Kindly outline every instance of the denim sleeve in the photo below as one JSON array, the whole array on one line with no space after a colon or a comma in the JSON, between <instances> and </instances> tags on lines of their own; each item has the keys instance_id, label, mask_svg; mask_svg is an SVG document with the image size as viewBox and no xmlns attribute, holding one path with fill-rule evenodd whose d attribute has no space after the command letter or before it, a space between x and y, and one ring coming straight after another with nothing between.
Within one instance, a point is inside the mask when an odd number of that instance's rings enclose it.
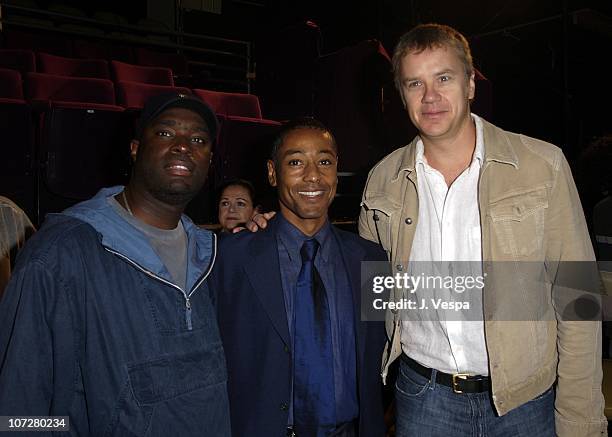
<instances>
[{"instance_id":1,"label":"denim sleeve","mask_svg":"<svg viewBox=\"0 0 612 437\"><path fill-rule=\"evenodd\" d=\"M68 306L57 274L49 270L39 261L31 260L14 272L0 304L0 416L9 415L49 415L66 405L72 389L73 372L76 367L76 360L73 353L74 337Z\"/></svg>"}]
</instances>

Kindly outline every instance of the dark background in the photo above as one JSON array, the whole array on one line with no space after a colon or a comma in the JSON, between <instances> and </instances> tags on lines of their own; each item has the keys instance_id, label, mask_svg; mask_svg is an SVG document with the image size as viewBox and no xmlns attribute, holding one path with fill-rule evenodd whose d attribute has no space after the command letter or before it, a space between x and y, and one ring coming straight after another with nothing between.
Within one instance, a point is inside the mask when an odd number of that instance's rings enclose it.
<instances>
[{"instance_id":1,"label":"dark background","mask_svg":"<svg viewBox=\"0 0 612 437\"><path fill-rule=\"evenodd\" d=\"M253 60L272 55L286 59L286 69L292 70L296 80L300 78L300 61L313 56L314 52L324 55L368 39L378 39L390 55L399 36L416 24L426 22L439 22L455 27L465 35L471 43L476 66L493 85L493 121L505 128L548 140L562 147L569 157L574 157L592 139L612 130L609 107L612 95L606 68L611 54L612 32L612 0L465 0L457 1L435 0L327 0L294 1L274 0L222 0L222 14L191 11L184 15L184 31L252 41L254 45ZM145 16L151 0L113 1L63 1L81 8L114 10L134 21ZM316 35L318 48L295 35L309 32ZM257 76L264 74L256 67ZM257 93L257 78L253 89ZM304 25L309 20L313 26Z\"/></svg>"},{"instance_id":2,"label":"dark background","mask_svg":"<svg viewBox=\"0 0 612 437\"><path fill-rule=\"evenodd\" d=\"M378 39L390 55L399 36L417 23L438 22L455 27L467 37L471 43L475 65L493 85L493 121L505 128L548 140L562 147L570 159L575 158L589 141L612 130L609 107L612 95L607 73L612 41L612 0L466 0L460 1L432 0L327 0L294 1L272 0L222 0L222 14L193 11L185 13L183 31L244 40L253 42L253 59L257 76L253 83L253 91L257 94L258 80L271 71L263 72L259 62L273 56L281 62L285 60L285 71L291 71L295 83L299 83L306 63L314 56L328 54L368 39ZM85 2L70 0L61 2L92 11L98 9L113 10L133 21L145 16L153 0L121 1L117 0ZM277 116L274 110L262 95L264 115ZM311 112L311 108L297 108L295 113ZM310 41L302 35L310 32Z\"/></svg>"},{"instance_id":3,"label":"dark background","mask_svg":"<svg viewBox=\"0 0 612 437\"><path fill-rule=\"evenodd\" d=\"M255 59L260 51L274 50L270 41L276 36L281 46L284 34L299 23L310 20L318 25L320 36L320 53L329 53L371 38L379 39L390 55L399 36L419 22L439 22L453 26L467 36L471 43L476 66L493 84L493 119L502 127L544 139L560 145L571 158L589 141L611 129L610 105L612 93L606 72L612 39L612 1L560 0L478 0L449 2L443 0L323 1L293 2L268 0L258 2L263 6L255 6L246 2L224 2L222 16L194 12L191 19L185 21L185 31L206 32L255 41ZM592 11L582 14L571 14L584 8Z\"/></svg>"}]
</instances>

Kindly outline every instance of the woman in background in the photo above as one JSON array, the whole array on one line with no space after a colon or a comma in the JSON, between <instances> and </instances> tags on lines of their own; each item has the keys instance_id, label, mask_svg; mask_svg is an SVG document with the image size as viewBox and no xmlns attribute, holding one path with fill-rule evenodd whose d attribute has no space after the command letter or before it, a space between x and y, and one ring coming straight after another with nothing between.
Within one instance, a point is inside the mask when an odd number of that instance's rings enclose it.
<instances>
[{"instance_id":1,"label":"woman in background","mask_svg":"<svg viewBox=\"0 0 612 437\"><path fill-rule=\"evenodd\" d=\"M236 226L243 226L252 216L256 208L254 187L250 182L242 179L234 179L226 182L221 186L218 207L219 212L217 216L223 232L231 232Z\"/></svg>"}]
</instances>

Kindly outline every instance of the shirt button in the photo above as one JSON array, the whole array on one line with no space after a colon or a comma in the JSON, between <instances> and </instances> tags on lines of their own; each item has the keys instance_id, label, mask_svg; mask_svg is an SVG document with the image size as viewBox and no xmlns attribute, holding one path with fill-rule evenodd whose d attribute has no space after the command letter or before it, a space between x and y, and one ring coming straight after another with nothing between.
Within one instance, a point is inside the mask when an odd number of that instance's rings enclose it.
<instances>
[{"instance_id":1,"label":"shirt button","mask_svg":"<svg viewBox=\"0 0 612 437\"><path fill-rule=\"evenodd\" d=\"M280 410L283 411L287 411L288 409L288 404L284 402L280 404Z\"/></svg>"},{"instance_id":2,"label":"shirt button","mask_svg":"<svg viewBox=\"0 0 612 437\"><path fill-rule=\"evenodd\" d=\"M379 221L379 216L375 213L373 216L373 220L375 221Z\"/></svg>"},{"instance_id":3,"label":"shirt button","mask_svg":"<svg viewBox=\"0 0 612 437\"><path fill-rule=\"evenodd\" d=\"M405 219L405 223L409 225L412 224L412 219L409 217Z\"/></svg>"},{"instance_id":4,"label":"shirt button","mask_svg":"<svg viewBox=\"0 0 612 437\"><path fill-rule=\"evenodd\" d=\"M284 352L289 353L289 351L290 351L288 346L286 344L284 347Z\"/></svg>"}]
</instances>

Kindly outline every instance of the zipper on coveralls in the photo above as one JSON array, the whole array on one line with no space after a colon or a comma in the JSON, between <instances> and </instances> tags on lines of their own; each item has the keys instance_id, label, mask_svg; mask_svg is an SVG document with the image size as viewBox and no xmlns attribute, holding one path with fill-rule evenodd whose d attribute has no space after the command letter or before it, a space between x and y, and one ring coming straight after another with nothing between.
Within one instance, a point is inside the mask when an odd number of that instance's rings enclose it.
<instances>
[{"instance_id":1,"label":"zipper on coveralls","mask_svg":"<svg viewBox=\"0 0 612 437\"><path fill-rule=\"evenodd\" d=\"M124 255L109 248L104 248L108 251L120 257L147 275L171 287L180 291L185 300L185 322L188 330L192 330L192 307L190 297L206 278L210 272L210 270L198 281L189 294L175 284L160 277L139 265Z\"/></svg>"}]
</instances>

